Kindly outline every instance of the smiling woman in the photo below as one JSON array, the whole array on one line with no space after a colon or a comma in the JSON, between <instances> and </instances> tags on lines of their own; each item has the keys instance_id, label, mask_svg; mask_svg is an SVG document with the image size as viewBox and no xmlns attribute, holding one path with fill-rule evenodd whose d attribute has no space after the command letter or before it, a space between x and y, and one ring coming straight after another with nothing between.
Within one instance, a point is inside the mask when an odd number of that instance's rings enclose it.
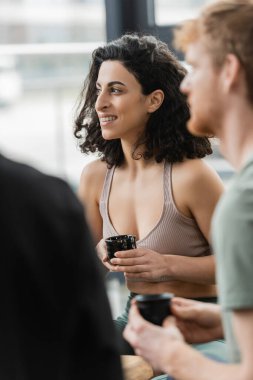
<instances>
[{"instance_id":1,"label":"smiling woman","mask_svg":"<svg viewBox=\"0 0 253 380\"><path fill-rule=\"evenodd\" d=\"M180 91L180 84L187 72L164 43L152 36L139 36L135 34L128 34L94 51L90 71L84 86L75 127L75 135L79 140L81 149L84 153L95 152L100 154L101 158L85 166L80 180L79 195L85 207L85 211L97 246L97 252L104 266L111 271L124 273L131 300L135 293L150 294L166 292L190 298L216 298L216 292L213 255L209 243L210 220L215 206L223 190L223 186L217 174L201 159L212 152L209 141L206 137L194 137L188 132L186 125L189 118L189 110L185 97ZM109 262L106 251L104 241L108 236L130 234L136 236L138 248L116 253L116 257ZM206 352L215 350L223 356L224 343L213 342L204 346ZM127 324L129 302L124 314L118 317L115 323L120 332ZM133 351L122 342L122 353L126 354ZM202 349L200 344L197 349Z\"/></svg>"},{"instance_id":2,"label":"smiling woman","mask_svg":"<svg viewBox=\"0 0 253 380\"><path fill-rule=\"evenodd\" d=\"M120 138L124 140L132 138L133 144L136 140L136 136L141 137L145 131L145 127L149 117L149 114L159 108L163 100L164 96L161 90L154 91L150 96L142 94L141 85L129 71L125 68L123 64L118 61L113 61L109 60L102 63L98 76L97 83L97 98L95 107L100 123L102 135L105 140ZM121 79L121 81L111 80L116 77Z\"/></svg>"}]
</instances>

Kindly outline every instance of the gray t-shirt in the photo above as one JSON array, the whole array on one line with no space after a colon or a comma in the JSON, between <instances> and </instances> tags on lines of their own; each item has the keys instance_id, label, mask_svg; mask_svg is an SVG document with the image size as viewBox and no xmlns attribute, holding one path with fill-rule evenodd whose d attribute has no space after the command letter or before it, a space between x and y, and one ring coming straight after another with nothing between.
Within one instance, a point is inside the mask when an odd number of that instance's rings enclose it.
<instances>
[{"instance_id":1,"label":"gray t-shirt","mask_svg":"<svg viewBox=\"0 0 253 380\"><path fill-rule=\"evenodd\" d=\"M223 313L223 321L228 350L228 354L231 362L240 362L240 354L237 342L233 332L231 316L233 310L246 309L253 309L253 156L238 174L234 178L228 190L222 197L216 209L212 223L212 232L213 246L217 261L217 278L219 297Z\"/></svg>"}]
</instances>

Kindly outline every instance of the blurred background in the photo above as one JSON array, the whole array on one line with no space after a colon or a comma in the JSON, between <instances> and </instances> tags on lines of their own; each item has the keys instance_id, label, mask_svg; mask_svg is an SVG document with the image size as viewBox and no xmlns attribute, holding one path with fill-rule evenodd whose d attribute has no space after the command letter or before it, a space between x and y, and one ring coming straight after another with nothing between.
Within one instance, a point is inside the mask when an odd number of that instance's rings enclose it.
<instances>
[{"instance_id":1,"label":"blurred background","mask_svg":"<svg viewBox=\"0 0 253 380\"><path fill-rule=\"evenodd\" d=\"M87 71L91 51L106 39L105 28L105 6L103 0L0 0L0 150L13 158L27 162L43 170L65 178L75 189L78 183L81 170L86 160L76 148L76 144L72 132L73 128L74 112L82 84Z\"/></svg>"},{"instance_id":2,"label":"blurred background","mask_svg":"<svg viewBox=\"0 0 253 380\"><path fill-rule=\"evenodd\" d=\"M206 1L202 0L0 0L0 152L12 158L35 166L41 170L61 177L68 181L74 190L78 187L81 170L86 163L95 158L94 155L85 156L80 153L73 135L75 112L79 99L79 94L88 69L91 53L96 47L119 36L127 31L138 31L151 33L160 37L173 49L172 40L172 29L177 23L194 15ZM233 172L230 166L218 153L218 142L213 141L214 155L208 159L226 183ZM112 300L113 314L118 315L123 301L120 295L125 290L118 291L119 283L118 278L111 277L108 283L108 291ZM175 52L182 61L184 57Z\"/></svg>"}]
</instances>

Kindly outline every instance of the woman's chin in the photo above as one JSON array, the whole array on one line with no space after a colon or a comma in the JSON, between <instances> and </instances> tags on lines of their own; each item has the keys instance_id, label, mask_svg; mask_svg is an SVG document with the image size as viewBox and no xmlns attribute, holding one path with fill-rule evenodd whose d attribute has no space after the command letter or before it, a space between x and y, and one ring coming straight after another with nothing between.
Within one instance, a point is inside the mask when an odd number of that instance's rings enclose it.
<instances>
[{"instance_id":1,"label":"woman's chin","mask_svg":"<svg viewBox=\"0 0 253 380\"><path fill-rule=\"evenodd\" d=\"M118 138L109 133L103 133L103 130L102 132L102 136L104 139L105 140L113 140Z\"/></svg>"}]
</instances>

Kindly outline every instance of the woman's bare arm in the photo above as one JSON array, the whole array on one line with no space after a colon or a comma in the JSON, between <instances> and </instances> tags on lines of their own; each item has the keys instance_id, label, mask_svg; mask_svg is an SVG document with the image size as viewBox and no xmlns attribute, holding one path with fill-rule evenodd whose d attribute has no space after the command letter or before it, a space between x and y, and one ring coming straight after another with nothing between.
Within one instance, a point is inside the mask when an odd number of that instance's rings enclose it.
<instances>
[{"instance_id":1,"label":"woman's bare arm","mask_svg":"<svg viewBox=\"0 0 253 380\"><path fill-rule=\"evenodd\" d=\"M91 230L95 244L96 246L102 238L102 218L100 214L99 207L99 202L103 186L106 170L106 164L99 160L95 160L85 166L82 172L79 186L78 193L79 198L84 206L85 214Z\"/></svg>"}]
</instances>

